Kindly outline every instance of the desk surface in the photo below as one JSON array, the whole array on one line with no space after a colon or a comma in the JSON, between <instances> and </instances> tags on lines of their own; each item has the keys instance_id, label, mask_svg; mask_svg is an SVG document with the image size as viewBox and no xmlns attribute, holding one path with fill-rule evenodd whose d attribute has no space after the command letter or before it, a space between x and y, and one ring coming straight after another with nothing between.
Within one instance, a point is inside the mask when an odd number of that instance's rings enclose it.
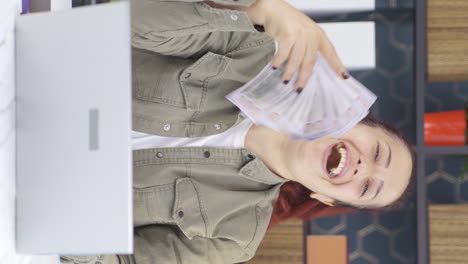
<instances>
[{"instance_id":1,"label":"desk surface","mask_svg":"<svg viewBox=\"0 0 468 264\"><path fill-rule=\"evenodd\" d=\"M26 264L30 263L39 264L49 264L58 263L58 256L20 256L15 253L15 229L14 225L15 213L15 135L14 112L15 108L14 99L14 39L13 30L15 17L21 10L21 0L2 0L0 3L0 263L19 264Z\"/></svg>"},{"instance_id":2,"label":"desk surface","mask_svg":"<svg viewBox=\"0 0 468 264\"><path fill-rule=\"evenodd\" d=\"M15 258L14 249L14 239L15 235L14 228L14 206L15 185L14 177L15 161L14 142L15 144L14 117L14 48L13 35L14 17L18 13L12 0L0 1L0 239L0 263L14 263Z\"/></svg>"}]
</instances>

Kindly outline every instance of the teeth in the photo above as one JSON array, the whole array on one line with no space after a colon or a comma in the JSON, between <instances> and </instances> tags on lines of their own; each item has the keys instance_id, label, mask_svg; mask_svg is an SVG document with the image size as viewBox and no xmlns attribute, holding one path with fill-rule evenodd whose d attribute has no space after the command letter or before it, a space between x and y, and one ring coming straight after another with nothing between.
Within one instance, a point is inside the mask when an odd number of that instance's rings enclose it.
<instances>
[{"instance_id":1,"label":"teeth","mask_svg":"<svg viewBox=\"0 0 468 264\"><path fill-rule=\"evenodd\" d=\"M334 168L330 170L330 175L333 176L337 175L342 172L343 169L345 165L346 161L347 152L345 148L344 149L341 145L337 147L339 152L341 156L341 158L337 168Z\"/></svg>"}]
</instances>

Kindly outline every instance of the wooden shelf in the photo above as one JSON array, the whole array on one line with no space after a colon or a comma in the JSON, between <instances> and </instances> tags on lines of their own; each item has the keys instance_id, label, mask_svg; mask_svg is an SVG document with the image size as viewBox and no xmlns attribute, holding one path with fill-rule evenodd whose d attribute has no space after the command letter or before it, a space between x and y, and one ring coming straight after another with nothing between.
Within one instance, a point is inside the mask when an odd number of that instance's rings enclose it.
<instances>
[{"instance_id":1,"label":"wooden shelf","mask_svg":"<svg viewBox=\"0 0 468 264\"><path fill-rule=\"evenodd\" d=\"M301 220L295 219L291 219L274 227L267 232L258 249L253 259L245 263L248 264L281 264L285 263L294 264L303 264L305 261L304 255L305 250L304 235L306 235L304 226L308 224Z\"/></svg>"},{"instance_id":2,"label":"wooden shelf","mask_svg":"<svg viewBox=\"0 0 468 264\"><path fill-rule=\"evenodd\" d=\"M463 79L454 75L447 74L443 76L447 71L447 65L443 66L440 72L437 68L440 63L433 59L443 59L445 63L452 63L451 66L456 67L462 67L463 76L466 80L468 76L468 59L463 59L466 54L455 48L449 48L447 42L444 42L442 47L436 47L437 42L427 43L430 41L435 41L454 27L460 28L461 24L468 26L468 20L464 14L461 22L460 18L456 24L447 23L447 18L457 18L461 11L467 12L465 10L457 9L456 5L464 5L468 7L467 1L450 0L419 0L415 2L415 46L415 79L416 131L416 171L417 183L416 187L417 243L417 264L430 264L429 251L429 236L427 191L425 171L425 166L426 158L437 157L454 157L458 156L462 157L468 155L468 147L464 146L456 147L432 147L424 145L424 124L425 102L425 92L428 80L431 81L457 81ZM466 27L463 35L454 39L455 42L462 41L466 47L468 44L468 27ZM459 57L454 61L453 56L449 55L434 56L434 54L439 54L446 51L463 57ZM433 8L441 8L447 11L444 15ZM460 73L459 69L455 70L453 69L448 71L450 73ZM432 21L428 23L428 15L429 15ZM455 63L461 59L463 63ZM432 64L428 68L428 60ZM428 11L428 1L431 9ZM428 45L432 48L428 51Z\"/></svg>"},{"instance_id":3,"label":"wooden shelf","mask_svg":"<svg viewBox=\"0 0 468 264\"><path fill-rule=\"evenodd\" d=\"M432 264L445 264L466 263L466 259L468 258L468 204L431 204L429 207L430 241L430 258Z\"/></svg>"},{"instance_id":4,"label":"wooden shelf","mask_svg":"<svg viewBox=\"0 0 468 264\"><path fill-rule=\"evenodd\" d=\"M468 9L468 1L452 0L428 0L427 25L428 59L428 77L429 81L464 81L468 80L468 19L466 12Z\"/></svg>"}]
</instances>

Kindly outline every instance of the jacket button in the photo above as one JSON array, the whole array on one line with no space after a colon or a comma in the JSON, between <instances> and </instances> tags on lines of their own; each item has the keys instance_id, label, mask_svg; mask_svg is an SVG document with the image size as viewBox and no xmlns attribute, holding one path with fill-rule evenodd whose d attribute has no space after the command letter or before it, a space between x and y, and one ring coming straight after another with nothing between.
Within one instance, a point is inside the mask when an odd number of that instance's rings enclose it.
<instances>
[{"instance_id":1,"label":"jacket button","mask_svg":"<svg viewBox=\"0 0 468 264\"><path fill-rule=\"evenodd\" d=\"M214 124L214 128L217 130L221 129L221 126L218 124Z\"/></svg>"},{"instance_id":2,"label":"jacket button","mask_svg":"<svg viewBox=\"0 0 468 264\"><path fill-rule=\"evenodd\" d=\"M183 211L179 211L178 214L179 218L182 218L184 216L184 212Z\"/></svg>"},{"instance_id":3,"label":"jacket button","mask_svg":"<svg viewBox=\"0 0 468 264\"><path fill-rule=\"evenodd\" d=\"M163 128L164 130L165 131L169 131L171 127L170 124L165 124Z\"/></svg>"},{"instance_id":4,"label":"jacket button","mask_svg":"<svg viewBox=\"0 0 468 264\"><path fill-rule=\"evenodd\" d=\"M156 155L158 158L162 158L163 157L163 153L159 152L157 152Z\"/></svg>"},{"instance_id":5,"label":"jacket button","mask_svg":"<svg viewBox=\"0 0 468 264\"><path fill-rule=\"evenodd\" d=\"M192 73L186 73L184 77L187 79L190 78L191 74Z\"/></svg>"},{"instance_id":6,"label":"jacket button","mask_svg":"<svg viewBox=\"0 0 468 264\"><path fill-rule=\"evenodd\" d=\"M233 14L229 17L234 21L238 20L238 16Z\"/></svg>"},{"instance_id":7,"label":"jacket button","mask_svg":"<svg viewBox=\"0 0 468 264\"><path fill-rule=\"evenodd\" d=\"M205 151L204 153L204 157L207 158L211 157L210 156L210 152L209 151Z\"/></svg>"}]
</instances>

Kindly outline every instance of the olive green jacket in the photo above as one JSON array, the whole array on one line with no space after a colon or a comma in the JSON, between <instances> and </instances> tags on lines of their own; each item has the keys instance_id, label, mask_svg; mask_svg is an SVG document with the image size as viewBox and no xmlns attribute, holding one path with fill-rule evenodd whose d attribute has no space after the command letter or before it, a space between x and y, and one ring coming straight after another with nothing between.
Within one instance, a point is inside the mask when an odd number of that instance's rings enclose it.
<instances>
[{"instance_id":1,"label":"olive green jacket","mask_svg":"<svg viewBox=\"0 0 468 264\"><path fill-rule=\"evenodd\" d=\"M244 12L214 9L205 4L192 1L167 1L143 0L134 2L132 7L133 53L134 76L133 83L133 130L165 136L192 137L205 136L225 131L240 121L239 110L226 99L225 95L241 86L252 78L271 60L274 50L274 43L266 34L257 32ZM266 231L271 217L272 203L278 196L280 185L286 180L269 171L255 155L245 149L199 148L166 148L134 151L134 208L135 234L135 253L130 260L140 263L234 263L246 261L253 256ZM225 1L216 1L221 4L251 5L252 0Z\"/></svg>"},{"instance_id":2,"label":"olive green jacket","mask_svg":"<svg viewBox=\"0 0 468 264\"><path fill-rule=\"evenodd\" d=\"M133 56L133 129L142 132L164 136L187 137L200 137L223 132L240 121L238 108L225 99L225 95L241 86L254 77L271 59L274 53L274 42L267 34L256 31L246 14L242 12L212 8L203 3L191 1L134 0L132 6ZM216 2L226 4L250 5L254 0L221 0Z\"/></svg>"},{"instance_id":3,"label":"olive green jacket","mask_svg":"<svg viewBox=\"0 0 468 264\"><path fill-rule=\"evenodd\" d=\"M203 3L192 1L135 0L132 5L133 57L133 130L164 136L189 137L199 137L223 132L240 121L239 110L226 99L225 95L238 88L251 79L271 60L274 52L274 43L268 35L256 31L246 13L229 10L214 9ZM251 152L245 149L201 148L165 148L134 151L134 213L135 235L134 256L118 256L124 263L236 263L246 261L253 256L267 229L271 217L273 201L277 198L281 184L286 180L274 174ZM252 4L254 0L218 0L218 4L246 6Z\"/></svg>"},{"instance_id":4,"label":"olive green jacket","mask_svg":"<svg viewBox=\"0 0 468 264\"><path fill-rule=\"evenodd\" d=\"M138 150L133 152L134 222L134 255L62 257L62 263L100 263L203 264L240 263L252 258L267 229L271 217L273 201L277 198L281 184L287 180L271 172L250 150L206 147L191 148L167 148ZM272 58L274 51L274 42L267 35L256 31L246 14L238 11L215 9L204 3L192 1L133 0L132 5L133 121L133 130L156 135L180 137L199 137L223 132L240 121L239 110L223 97L254 77ZM255 0L214 0L218 4L247 6Z\"/></svg>"}]
</instances>

